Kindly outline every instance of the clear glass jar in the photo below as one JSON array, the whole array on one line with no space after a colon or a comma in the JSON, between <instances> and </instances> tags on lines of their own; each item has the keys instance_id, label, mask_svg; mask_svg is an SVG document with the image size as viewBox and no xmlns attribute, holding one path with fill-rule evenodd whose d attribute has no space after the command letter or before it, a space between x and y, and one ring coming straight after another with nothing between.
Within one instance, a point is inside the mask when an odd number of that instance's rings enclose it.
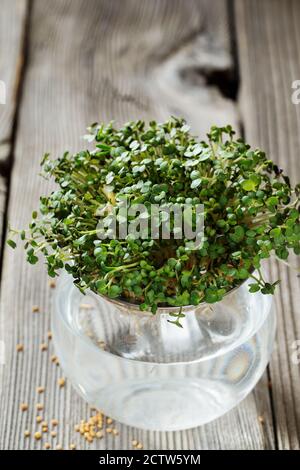
<instances>
[{"instance_id":1,"label":"clear glass jar","mask_svg":"<svg viewBox=\"0 0 300 470\"><path fill-rule=\"evenodd\" d=\"M155 315L141 311L133 304L107 299L90 292L84 295L74 286L70 276L62 275L56 291L56 302L52 328L56 352L67 377L85 400L116 420L135 427L156 430L177 430L198 426L217 418L239 403L253 388L261 376L270 358L275 335L276 321L272 305L272 296L259 293L250 294L246 282L226 295L222 301L212 305L201 304L197 307L185 307L181 328L168 322L171 312L178 312L178 308L161 308Z\"/></svg>"}]
</instances>

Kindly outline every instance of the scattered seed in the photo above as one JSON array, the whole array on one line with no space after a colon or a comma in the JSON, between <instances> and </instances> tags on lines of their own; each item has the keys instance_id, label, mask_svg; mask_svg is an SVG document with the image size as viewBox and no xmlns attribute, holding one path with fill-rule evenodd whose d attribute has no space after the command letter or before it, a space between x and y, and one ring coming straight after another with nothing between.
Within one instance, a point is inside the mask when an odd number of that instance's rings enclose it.
<instances>
[{"instance_id":1,"label":"scattered seed","mask_svg":"<svg viewBox=\"0 0 300 470\"><path fill-rule=\"evenodd\" d=\"M41 386L37 387L37 393L41 394L42 393L45 391L45 388Z\"/></svg>"},{"instance_id":2,"label":"scattered seed","mask_svg":"<svg viewBox=\"0 0 300 470\"><path fill-rule=\"evenodd\" d=\"M81 305L80 303L80 308L87 310L93 309L93 306L91 304L83 303Z\"/></svg>"},{"instance_id":3,"label":"scattered seed","mask_svg":"<svg viewBox=\"0 0 300 470\"><path fill-rule=\"evenodd\" d=\"M136 440L132 440L132 444L134 447L138 445L138 441Z\"/></svg>"},{"instance_id":4,"label":"scattered seed","mask_svg":"<svg viewBox=\"0 0 300 470\"><path fill-rule=\"evenodd\" d=\"M55 431L51 431L51 435L52 437L56 437L57 436L57 432Z\"/></svg>"},{"instance_id":5,"label":"scattered seed","mask_svg":"<svg viewBox=\"0 0 300 470\"><path fill-rule=\"evenodd\" d=\"M35 313L36 313L40 312L39 306L35 305L32 307L32 312Z\"/></svg>"},{"instance_id":6,"label":"scattered seed","mask_svg":"<svg viewBox=\"0 0 300 470\"><path fill-rule=\"evenodd\" d=\"M63 450L62 446L59 444L57 445L56 446L56 450Z\"/></svg>"},{"instance_id":7,"label":"scattered seed","mask_svg":"<svg viewBox=\"0 0 300 470\"><path fill-rule=\"evenodd\" d=\"M42 421L41 425L44 427L47 427L48 425L49 424L45 421Z\"/></svg>"},{"instance_id":8,"label":"scattered seed","mask_svg":"<svg viewBox=\"0 0 300 470\"><path fill-rule=\"evenodd\" d=\"M74 444L70 444L69 446L70 450L76 450L76 445Z\"/></svg>"},{"instance_id":9,"label":"scattered seed","mask_svg":"<svg viewBox=\"0 0 300 470\"><path fill-rule=\"evenodd\" d=\"M39 423L43 422L42 421L42 417L41 416L37 416L36 418L36 422Z\"/></svg>"},{"instance_id":10,"label":"scattered seed","mask_svg":"<svg viewBox=\"0 0 300 470\"><path fill-rule=\"evenodd\" d=\"M52 338L52 332L50 331L48 331L47 334L48 339L51 340Z\"/></svg>"},{"instance_id":11,"label":"scattered seed","mask_svg":"<svg viewBox=\"0 0 300 470\"><path fill-rule=\"evenodd\" d=\"M143 449L143 445L140 443L138 443L136 447L136 448L140 450Z\"/></svg>"},{"instance_id":12,"label":"scattered seed","mask_svg":"<svg viewBox=\"0 0 300 470\"><path fill-rule=\"evenodd\" d=\"M258 416L258 421L262 424L264 424L265 421L263 416L259 415L261 416Z\"/></svg>"},{"instance_id":13,"label":"scattered seed","mask_svg":"<svg viewBox=\"0 0 300 470\"><path fill-rule=\"evenodd\" d=\"M113 423L113 419L109 417L107 418L106 419L106 423L109 424L109 425Z\"/></svg>"},{"instance_id":14,"label":"scattered seed","mask_svg":"<svg viewBox=\"0 0 300 470\"><path fill-rule=\"evenodd\" d=\"M115 436L119 435L119 433L117 429L113 429L113 433Z\"/></svg>"},{"instance_id":15,"label":"scattered seed","mask_svg":"<svg viewBox=\"0 0 300 470\"><path fill-rule=\"evenodd\" d=\"M48 427L46 426L47 427L42 427L42 431L43 433L47 433L48 431Z\"/></svg>"},{"instance_id":16,"label":"scattered seed","mask_svg":"<svg viewBox=\"0 0 300 470\"><path fill-rule=\"evenodd\" d=\"M24 403L21 403L20 408L22 412L29 410L28 409L28 404Z\"/></svg>"},{"instance_id":17,"label":"scattered seed","mask_svg":"<svg viewBox=\"0 0 300 470\"><path fill-rule=\"evenodd\" d=\"M51 358L51 362L55 363L59 360L58 359L56 355L52 355Z\"/></svg>"},{"instance_id":18,"label":"scattered seed","mask_svg":"<svg viewBox=\"0 0 300 470\"><path fill-rule=\"evenodd\" d=\"M52 446L48 443L45 443L44 446L45 449L50 449L51 447Z\"/></svg>"},{"instance_id":19,"label":"scattered seed","mask_svg":"<svg viewBox=\"0 0 300 470\"><path fill-rule=\"evenodd\" d=\"M46 343L42 343L40 346L41 351L47 351L48 349L48 347Z\"/></svg>"},{"instance_id":20,"label":"scattered seed","mask_svg":"<svg viewBox=\"0 0 300 470\"><path fill-rule=\"evenodd\" d=\"M57 419L52 419L51 422L52 427L53 426L57 426L59 424Z\"/></svg>"},{"instance_id":21,"label":"scattered seed","mask_svg":"<svg viewBox=\"0 0 300 470\"><path fill-rule=\"evenodd\" d=\"M108 433L112 433L112 428L106 428L106 432Z\"/></svg>"},{"instance_id":22,"label":"scattered seed","mask_svg":"<svg viewBox=\"0 0 300 470\"><path fill-rule=\"evenodd\" d=\"M50 280L49 283L49 287L53 289L56 287L56 282L54 280Z\"/></svg>"},{"instance_id":23,"label":"scattered seed","mask_svg":"<svg viewBox=\"0 0 300 470\"><path fill-rule=\"evenodd\" d=\"M36 440L40 440L42 437L42 436L41 432L35 432L34 437Z\"/></svg>"},{"instance_id":24,"label":"scattered seed","mask_svg":"<svg viewBox=\"0 0 300 470\"><path fill-rule=\"evenodd\" d=\"M43 410L44 408L43 404L39 403L38 402L36 406L37 410Z\"/></svg>"},{"instance_id":25,"label":"scattered seed","mask_svg":"<svg viewBox=\"0 0 300 470\"><path fill-rule=\"evenodd\" d=\"M25 430L24 432L24 436L26 437L30 437L30 433L31 434L29 430Z\"/></svg>"},{"instance_id":26,"label":"scattered seed","mask_svg":"<svg viewBox=\"0 0 300 470\"><path fill-rule=\"evenodd\" d=\"M79 431L81 436L90 443L92 443L94 439L99 438L99 439L103 438L103 431L101 431L103 424L103 420L104 418L102 412L97 412L96 414L91 416L87 421L81 420L79 424L75 425L74 429L77 433ZM112 428L107 428L111 430L107 432L112 432Z\"/></svg>"},{"instance_id":27,"label":"scattered seed","mask_svg":"<svg viewBox=\"0 0 300 470\"><path fill-rule=\"evenodd\" d=\"M60 386L61 388L65 386L65 381L66 383L65 378L59 378L58 381L59 388Z\"/></svg>"},{"instance_id":28,"label":"scattered seed","mask_svg":"<svg viewBox=\"0 0 300 470\"><path fill-rule=\"evenodd\" d=\"M17 344L16 347L17 352L23 352L24 350L24 345L22 344Z\"/></svg>"}]
</instances>

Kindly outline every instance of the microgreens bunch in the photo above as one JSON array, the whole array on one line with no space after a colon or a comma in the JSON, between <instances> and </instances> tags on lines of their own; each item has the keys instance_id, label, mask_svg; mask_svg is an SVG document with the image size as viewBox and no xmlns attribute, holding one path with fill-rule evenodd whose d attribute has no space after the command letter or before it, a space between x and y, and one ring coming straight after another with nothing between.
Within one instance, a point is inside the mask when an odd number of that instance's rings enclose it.
<instances>
[{"instance_id":1,"label":"microgreens bunch","mask_svg":"<svg viewBox=\"0 0 300 470\"><path fill-rule=\"evenodd\" d=\"M25 242L28 262L35 264L41 252L46 258L49 276L55 277L61 268L65 268L74 278L74 282L83 292L88 288L97 293L113 298L122 298L140 304L140 309L155 312L159 305L179 306L196 305L203 301L210 303L220 301L227 292L248 278L252 278L250 292L273 293L277 282L270 284L264 280L261 270L261 262L273 253L280 259L287 260L290 248L300 254L299 185L292 189L289 179L261 150L253 149L241 139L234 140L234 132L231 127L212 127L206 141L199 141L192 135L184 120L172 118L164 123L150 122L148 128L143 121L130 122L117 130L112 125L92 125L86 138L96 145L92 151L84 150L74 155L66 153L59 159L51 161L48 154L43 158L42 165L44 174L54 179L60 188L48 195L40 197L40 217L35 211L28 231L17 232ZM98 210L99 205L117 206L125 195L132 202L147 204L159 203L204 204L204 242L200 249L191 250L186 239L133 239L129 236L125 239L100 240L97 236ZM14 247L16 242L9 240L9 244Z\"/></svg>"}]
</instances>

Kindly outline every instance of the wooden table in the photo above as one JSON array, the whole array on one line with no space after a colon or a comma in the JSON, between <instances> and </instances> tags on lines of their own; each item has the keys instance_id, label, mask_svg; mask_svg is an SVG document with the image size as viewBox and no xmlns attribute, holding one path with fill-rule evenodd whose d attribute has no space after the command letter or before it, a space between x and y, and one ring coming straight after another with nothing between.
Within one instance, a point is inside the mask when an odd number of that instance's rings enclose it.
<instances>
[{"instance_id":1,"label":"wooden table","mask_svg":"<svg viewBox=\"0 0 300 470\"><path fill-rule=\"evenodd\" d=\"M6 105L0 105L0 222L3 237L8 221L19 228L28 223L32 209L37 208L39 195L50 190L49 184L37 176L41 156L47 151L56 157L66 149L73 151L84 145L79 137L90 122L115 119L118 123L137 118L155 118L160 120L172 114L186 117L194 132L204 135L212 123L233 123L252 144L261 146L297 181L300 175L300 106L291 103L292 82L300 78L300 2L296 0L213 0L0 0L0 79L6 83ZM36 430L36 401L44 401L44 419L58 418L57 442L66 447L73 441L79 448L123 449L132 448L132 439L140 440L147 449L300 449L300 378L292 343L300 337L299 280L293 270L275 262L270 267L271 275L282 279L282 286L276 296L278 319L278 339L268 370L253 392L235 409L216 421L196 429L172 433L147 432L116 424L121 433L114 437L108 434L97 444L87 445L74 430L74 424L89 416L88 406L79 398L68 383L61 390L56 383L63 372L50 361L52 350L40 352L40 344L46 340L52 306L53 291L49 287L43 263L33 267L27 265L22 248L12 251L2 243L1 314L0 339L5 346L5 365L1 364L0 449L43 448L43 442L24 437L24 429ZM29 403L29 411L21 413L19 408L21 402ZM36 386L45 386L45 393L37 397ZM24 352L16 352L16 343L24 343ZM40 313L32 313L33 305L39 305Z\"/></svg>"}]
</instances>

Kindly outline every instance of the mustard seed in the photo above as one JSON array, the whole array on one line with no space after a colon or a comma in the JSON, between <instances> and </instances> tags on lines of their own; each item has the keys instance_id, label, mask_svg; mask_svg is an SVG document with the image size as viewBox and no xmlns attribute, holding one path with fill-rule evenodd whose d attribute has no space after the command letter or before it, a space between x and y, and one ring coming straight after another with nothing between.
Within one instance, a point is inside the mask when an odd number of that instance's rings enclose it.
<instances>
[{"instance_id":1,"label":"mustard seed","mask_svg":"<svg viewBox=\"0 0 300 470\"><path fill-rule=\"evenodd\" d=\"M65 386L65 381L66 383L65 378L59 378L58 381L59 388L60 386L61 388Z\"/></svg>"}]
</instances>

